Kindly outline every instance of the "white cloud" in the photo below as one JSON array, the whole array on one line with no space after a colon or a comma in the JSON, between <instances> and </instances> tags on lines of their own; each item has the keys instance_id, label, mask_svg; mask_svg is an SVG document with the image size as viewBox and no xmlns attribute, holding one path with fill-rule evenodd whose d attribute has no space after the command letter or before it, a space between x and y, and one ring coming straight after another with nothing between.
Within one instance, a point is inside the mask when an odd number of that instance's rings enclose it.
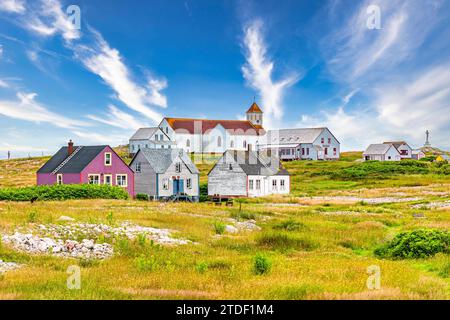
<instances>
[{"instance_id":1,"label":"white cloud","mask_svg":"<svg viewBox=\"0 0 450 320\"><path fill-rule=\"evenodd\" d=\"M26 9L25 8L24 1L22 0L0 0L0 11L4 11L14 13L20 13L18 14L25 12Z\"/></svg>"},{"instance_id":2,"label":"white cloud","mask_svg":"<svg viewBox=\"0 0 450 320\"><path fill-rule=\"evenodd\" d=\"M3 47L4 46L0 45L0 59L2 57L3 53Z\"/></svg>"},{"instance_id":3,"label":"white cloud","mask_svg":"<svg viewBox=\"0 0 450 320\"><path fill-rule=\"evenodd\" d=\"M120 145L125 143L128 141L125 141L123 135L112 134L108 134L108 135L90 132L81 131L77 130L73 130L72 133L81 138L83 140L79 143L81 144L85 140L87 144L91 144L94 142L111 145L112 146Z\"/></svg>"},{"instance_id":4,"label":"white cloud","mask_svg":"<svg viewBox=\"0 0 450 320\"><path fill-rule=\"evenodd\" d=\"M146 127L146 124L139 121L131 115L119 109L113 105L108 106L109 112L105 117L101 117L93 115L88 115L87 117L92 120L112 126L124 129L131 129L136 130L139 128Z\"/></svg>"},{"instance_id":5,"label":"white cloud","mask_svg":"<svg viewBox=\"0 0 450 320\"><path fill-rule=\"evenodd\" d=\"M7 82L1 79L0 80L0 88L9 88L10 86Z\"/></svg>"},{"instance_id":6,"label":"white cloud","mask_svg":"<svg viewBox=\"0 0 450 320\"><path fill-rule=\"evenodd\" d=\"M40 8L35 9L32 14L24 19L25 26L30 30L42 36L52 36L58 33L68 42L80 38L81 34L80 32L69 19L69 17L63 10L60 2L56 0L40 0Z\"/></svg>"},{"instance_id":7,"label":"white cloud","mask_svg":"<svg viewBox=\"0 0 450 320\"><path fill-rule=\"evenodd\" d=\"M17 99L12 101L6 100L0 100L0 115L21 120L39 123L43 122L51 124L58 127L67 128L75 128L81 126L87 126L87 123L69 118L55 113L35 101L36 93L27 93L17 92Z\"/></svg>"},{"instance_id":8,"label":"white cloud","mask_svg":"<svg viewBox=\"0 0 450 320\"><path fill-rule=\"evenodd\" d=\"M7 142L2 142L0 145L0 151L5 151L28 152L41 152L48 151L48 149L31 146L18 145L6 143Z\"/></svg>"},{"instance_id":9,"label":"white cloud","mask_svg":"<svg viewBox=\"0 0 450 320\"><path fill-rule=\"evenodd\" d=\"M286 89L291 86L299 80L299 75L295 73L278 81L272 80L274 64L267 56L267 50L266 45L263 39L261 29L263 23L259 20L255 20L244 28L244 40L246 63L242 68L243 76L251 87L258 91L262 99L262 107L265 114L265 127L269 128L277 125L277 122L282 119L283 113L283 109L282 102Z\"/></svg>"},{"instance_id":10,"label":"white cloud","mask_svg":"<svg viewBox=\"0 0 450 320\"><path fill-rule=\"evenodd\" d=\"M167 107L167 98L159 92L167 87L167 81L155 79L149 76L148 84L148 88L135 83L132 79L131 73L123 61L123 59L118 50L111 48L98 32L93 31L96 41L95 45L91 46L77 46L73 47L77 57L84 65L87 69L101 77L107 85L109 85L117 94L117 99L121 101L129 108L142 114L156 123L162 119L162 115L151 108L152 105L163 107Z\"/></svg>"},{"instance_id":11,"label":"white cloud","mask_svg":"<svg viewBox=\"0 0 450 320\"><path fill-rule=\"evenodd\" d=\"M407 140L414 148L422 145L424 141L424 132L429 129L432 133L432 141L434 145L450 149L450 143L447 139L450 135L450 89L448 85L450 81L450 64L436 66L430 70L408 76L397 83L388 83L379 85L374 89L375 95L373 105L364 110L358 110L346 111L342 106L334 110L322 111L318 117L303 116L298 125L305 126L328 126L343 144L343 149L362 149L371 143L379 143L385 140ZM409 79L415 79L412 83Z\"/></svg>"}]
</instances>

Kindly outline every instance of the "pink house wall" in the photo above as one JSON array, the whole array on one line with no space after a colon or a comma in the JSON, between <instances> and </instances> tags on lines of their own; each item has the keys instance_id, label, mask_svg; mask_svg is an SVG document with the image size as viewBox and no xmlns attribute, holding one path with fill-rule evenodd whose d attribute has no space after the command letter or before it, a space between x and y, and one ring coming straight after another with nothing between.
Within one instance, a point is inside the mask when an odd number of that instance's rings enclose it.
<instances>
[{"instance_id":1,"label":"pink house wall","mask_svg":"<svg viewBox=\"0 0 450 320\"><path fill-rule=\"evenodd\" d=\"M44 173L38 173L37 176L37 185L49 185L56 184L57 175L56 174ZM67 173L63 174L63 183L66 184L77 184L81 183L81 177L79 173Z\"/></svg>"},{"instance_id":2,"label":"pink house wall","mask_svg":"<svg viewBox=\"0 0 450 320\"><path fill-rule=\"evenodd\" d=\"M126 189L130 195L130 196L134 197L134 173L123 161L110 147L106 147L99 155L87 165L81 173L81 183L88 183L89 181L88 176L91 174L100 174L100 184L104 184L104 174L112 174L112 183L114 186L117 185L116 176L118 174L127 174L127 185ZM111 153L112 161L110 166L105 166L104 161L104 154L108 152Z\"/></svg>"}]
</instances>

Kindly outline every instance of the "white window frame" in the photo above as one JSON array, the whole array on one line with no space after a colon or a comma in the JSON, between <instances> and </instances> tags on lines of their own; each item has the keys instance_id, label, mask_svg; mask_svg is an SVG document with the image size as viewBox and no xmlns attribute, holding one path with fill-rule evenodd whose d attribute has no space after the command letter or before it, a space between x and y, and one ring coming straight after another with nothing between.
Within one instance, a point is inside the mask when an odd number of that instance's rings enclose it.
<instances>
[{"instance_id":1,"label":"white window frame","mask_svg":"<svg viewBox=\"0 0 450 320\"><path fill-rule=\"evenodd\" d=\"M261 180L260 179L256 179L256 190L261 190Z\"/></svg>"},{"instance_id":2,"label":"white window frame","mask_svg":"<svg viewBox=\"0 0 450 320\"><path fill-rule=\"evenodd\" d=\"M249 179L249 190L253 190L254 186L254 180L253 179Z\"/></svg>"},{"instance_id":3,"label":"white window frame","mask_svg":"<svg viewBox=\"0 0 450 320\"><path fill-rule=\"evenodd\" d=\"M111 174L105 174L103 179L103 183L104 185L108 185L112 186L113 184L113 175ZM109 177L110 179L110 184L107 184L106 182L106 178Z\"/></svg>"},{"instance_id":4,"label":"white window frame","mask_svg":"<svg viewBox=\"0 0 450 320\"><path fill-rule=\"evenodd\" d=\"M141 173L141 164L142 166L141 162L138 162L138 160L135 164L135 172L137 173Z\"/></svg>"},{"instance_id":5,"label":"white window frame","mask_svg":"<svg viewBox=\"0 0 450 320\"><path fill-rule=\"evenodd\" d=\"M126 188L127 186L128 188L128 175L126 174L116 174L116 185L122 187ZM119 181L119 177L125 177L125 184L120 184ZM123 180L121 179L121 183L124 183L122 182Z\"/></svg>"},{"instance_id":6,"label":"white window frame","mask_svg":"<svg viewBox=\"0 0 450 320\"><path fill-rule=\"evenodd\" d=\"M187 190L188 189L192 189L192 180L191 178L187 178L186 183Z\"/></svg>"},{"instance_id":7,"label":"white window frame","mask_svg":"<svg viewBox=\"0 0 450 320\"><path fill-rule=\"evenodd\" d=\"M169 190L169 178L163 178L162 181L162 189L165 190Z\"/></svg>"},{"instance_id":8,"label":"white window frame","mask_svg":"<svg viewBox=\"0 0 450 320\"><path fill-rule=\"evenodd\" d=\"M282 179L280 181L280 190L284 191L285 189L285 181L286 180Z\"/></svg>"},{"instance_id":9,"label":"white window frame","mask_svg":"<svg viewBox=\"0 0 450 320\"><path fill-rule=\"evenodd\" d=\"M56 179L56 183L57 185L61 185L64 184L63 179L63 174L57 174Z\"/></svg>"},{"instance_id":10,"label":"white window frame","mask_svg":"<svg viewBox=\"0 0 450 320\"><path fill-rule=\"evenodd\" d=\"M182 167L181 162L176 162L175 165L175 172L177 173L181 173L182 169Z\"/></svg>"},{"instance_id":11,"label":"white window frame","mask_svg":"<svg viewBox=\"0 0 450 320\"><path fill-rule=\"evenodd\" d=\"M274 179L272 181L272 190L277 190L277 181L278 180Z\"/></svg>"},{"instance_id":12,"label":"white window frame","mask_svg":"<svg viewBox=\"0 0 450 320\"><path fill-rule=\"evenodd\" d=\"M112 153L110 152L106 152L104 155L104 165L107 166L112 166ZM107 163L107 155L109 155L109 163Z\"/></svg>"},{"instance_id":13,"label":"white window frame","mask_svg":"<svg viewBox=\"0 0 450 320\"><path fill-rule=\"evenodd\" d=\"M88 177L88 184L96 185L100 185L100 174L89 174ZM98 181L98 183L91 183L91 178L98 178L93 180L96 180Z\"/></svg>"}]
</instances>

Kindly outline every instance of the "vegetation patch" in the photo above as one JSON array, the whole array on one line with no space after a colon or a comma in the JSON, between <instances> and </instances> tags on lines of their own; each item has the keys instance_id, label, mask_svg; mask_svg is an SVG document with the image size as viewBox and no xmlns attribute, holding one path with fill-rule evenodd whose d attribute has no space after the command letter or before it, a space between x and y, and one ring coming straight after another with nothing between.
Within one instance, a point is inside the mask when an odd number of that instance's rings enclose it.
<instances>
[{"instance_id":1,"label":"vegetation patch","mask_svg":"<svg viewBox=\"0 0 450 320\"><path fill-rule=\"evenodd\" d=\"M320 246L315 242L307 238L301 237L284 232L265 232L267 233L260 234L257 238L257 244L260 246L283 251L294 250L302 250L309 251L314 249Z\"/></svg>"},{"instance_id":2,"label":"vegetation patch","mask_svg":"<svg viewBox=\"0 0 450 320\"><path fill-rule=\"evenodd\" d=\"M272 267L272 263L270 259L265 255L261 253L258 253L253 259L253 273L256 275L263 275L269 273Z\"/></svg>"},{"instance_id":3,"label":"vegetation patch","mask_svg":"<svg viewBox=\"0 0 450 320\"><path fill-rule=\"evenodd\" d=\"M418 229L412 231L404 232L397 234L392 241L374 250L375 255L385 258L401 259L420 258L425 258L433 256L439 253L443 253L447 254L450 253L450 234L448 231L444 231L431 229Z\"/></svg>"},{"instance_id":4,"label":"vegetation patch","mask_svg":"<svg viewBox=\"0 0 450 320\"><path fill-rule=\"evenodd\" d=\"M122 188L114 186L81 184L68 184L66 185L50 185L16 188L0 188L0 200L13 201L51 200L87 199L128 199L128 193Z\"/></svg>"},{"instance_id":5,"label":"vegetation patch","mask_svg":"<svg viewBox=\"0 0 450 320\"><path fill-rule=\"evenodd\" d=\"M273 226L274 229L276 229L288 231L297 231L307 229L306 225L291 218L290 219L283 221Z\"/></svg>"}]
</instances>

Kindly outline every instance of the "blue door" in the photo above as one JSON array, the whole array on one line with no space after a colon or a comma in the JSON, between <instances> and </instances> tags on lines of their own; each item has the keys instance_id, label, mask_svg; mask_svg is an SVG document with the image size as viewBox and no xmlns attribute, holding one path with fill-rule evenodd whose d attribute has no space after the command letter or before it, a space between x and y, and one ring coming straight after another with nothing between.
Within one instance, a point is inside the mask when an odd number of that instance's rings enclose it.
<instances>
[{"instance_id":1,"label":"blue door","mask_svg":"<svg viewBox=\"0 0 450 320\"><path fill-rule=\"evenodd\" d=\"M177 180L173 180L173 194L176 195L174 194L184 193L184 180L183 180L175 179Z\"/></svg>"}]
</instances>

